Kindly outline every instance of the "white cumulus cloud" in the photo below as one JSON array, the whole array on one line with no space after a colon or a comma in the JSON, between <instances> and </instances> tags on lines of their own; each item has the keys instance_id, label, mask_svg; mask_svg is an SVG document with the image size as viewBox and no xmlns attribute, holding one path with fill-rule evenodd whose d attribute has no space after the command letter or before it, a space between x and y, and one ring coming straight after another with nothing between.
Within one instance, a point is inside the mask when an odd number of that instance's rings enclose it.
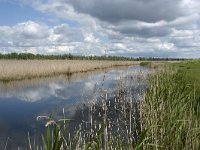
<instances>
[{"instance_id":1,"label":"white cumulus cloud","mask_svg":"<svg viewBox=\"0 0 200 150\"><path fill-rule=\"evenodd\" d=\"M13 26L0 26L0 41L1 51L12 51L13 49L21 51L26 47L26 49L36 52L43 53L69 53L91 55L103 55L107 50L107 54L128 56L132 56L175 57L200 57L200 9L199 11L200 2L196 0L180 0L176 1L172 0L105 0L86 0L82 1L78 0L36 0L32 1L22 0L18 0L25 5L29 5L34 9L59 20L65 20L64 22L51 26L47 23L39 23L35 21L20 22ZM74 22L71 24L68 22Z\"/></svg>"}]
</instances>

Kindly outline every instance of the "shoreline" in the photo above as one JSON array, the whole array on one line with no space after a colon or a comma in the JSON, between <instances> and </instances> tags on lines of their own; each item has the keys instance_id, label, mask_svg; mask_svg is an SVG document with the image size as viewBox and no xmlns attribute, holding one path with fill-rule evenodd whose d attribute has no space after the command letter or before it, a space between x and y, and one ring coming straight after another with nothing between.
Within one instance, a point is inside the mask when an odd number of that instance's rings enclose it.
<instances>
[{"instance_id":1,"label":"shoreline","mask_svg":"<svg viewBox=\"0 0 200 150\"><path fill-rule=\"evenodd\" d=\"M80 73L97 70L100 69L104 69L114 67L138 65L142 62L140 61L109 61L101 60L103 61L95 60L0 60L0 82L18 81L26 79L30 79L37 78L53 76L64 74L62 75L69 75L69 76L76 73Z\"/></svg>"}]
</instances>

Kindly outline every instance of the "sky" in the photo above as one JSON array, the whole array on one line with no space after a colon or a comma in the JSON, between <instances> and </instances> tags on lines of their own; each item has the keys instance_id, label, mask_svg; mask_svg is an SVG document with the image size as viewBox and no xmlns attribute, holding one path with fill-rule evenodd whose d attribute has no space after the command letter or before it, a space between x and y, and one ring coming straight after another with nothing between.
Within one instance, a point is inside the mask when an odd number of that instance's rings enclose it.
<instances>
[{"instance_id":1,"label":"sky","mask_svg":"<svg viewBox=\"0 0 200 150\"><path fill-rule=\"evenodd\" d=\"M28 52L36 54L62 54L69 53L77 55L109 55L135 57L163 57L186 58L200 58L200 0L0 0L0 53L23 52Z\"/></svg>"}]
</instances>

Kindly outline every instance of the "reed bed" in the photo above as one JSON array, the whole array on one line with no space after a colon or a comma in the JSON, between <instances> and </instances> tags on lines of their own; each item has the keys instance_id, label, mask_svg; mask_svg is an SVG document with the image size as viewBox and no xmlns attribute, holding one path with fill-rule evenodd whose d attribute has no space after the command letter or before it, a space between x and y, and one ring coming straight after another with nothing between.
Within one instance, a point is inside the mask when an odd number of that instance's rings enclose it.
<instances>
[{"instance_id":1,"label":"reed bed","mask_svg":"<svg viewBox=\"0 0 200 150\"><path fill-rule=\"evenodd\" d=\"M184 75L181 75L174 71L170 69L165 69L154 75L148 78L148 90L147 90L141 105L140 108L141 131L146 131L143 141L143 150L149 149L156 150L162 149L169 150L195 150L200 149L200 117L199 113L200 109L200 98L195 96L197 95L193 84L187 84L187 80Z\"/></svg>"},{"instance_id":2,"label":"reed bed","mask_svg":"<svg viewBox=\"0 0 200 150\"><path fill-rule=\"evenodd\" d=\"M28 78L40 77L44 76L48 76L60 74L66 74L70 75L73 73L84 72L99 69L107 68L117 66L123 66L130 65L139 64L139 62L129 61L98 61L92 60L94 61L86 60L0 60L0 79L1 81L20 80Z\"/></svg>"},{"instance_id":3,"label":"reed bed","mask_svg":"<svg viewBox=\"0 0 200 150\"><path fill-rule=\"evenodd\" d=\"M43 77L37 78L19 80L15 80L7 82L1 82L0 80L0 91L13 91L11 90L22 88L27 86L31 86L38 85L39 83L56 82L60 81L69 82L69 83L75 81L83 79L87 79L93 74L100 74L100 73L109 71L113 69L122 69L126 68L126 66L122 66L120 67L116 67L101 69L97 69L92 71L77 73L71 74L73 75L62 74L54 76Z\"/></svg>"}]
</instances>

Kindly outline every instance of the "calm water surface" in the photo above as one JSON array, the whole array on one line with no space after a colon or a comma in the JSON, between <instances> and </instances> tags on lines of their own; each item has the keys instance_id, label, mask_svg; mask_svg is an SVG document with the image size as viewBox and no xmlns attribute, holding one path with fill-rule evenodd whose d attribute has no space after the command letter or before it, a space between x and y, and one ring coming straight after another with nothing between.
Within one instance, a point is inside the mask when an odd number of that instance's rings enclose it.
<instances>
[{"instance_id":1,"label":"calm water surface","mask_svg":"<svg viewBox=\"0 0 200 150\"><path fill-rule=\"evenodd\" d=\"M31 137L36 136L44 129L45 122L39 122L35 120L38 115L48 115L48 117L51 113L54 117L61 118L63 113L63 108L64 108L66 117L74 119L80 119L76 113L84 106L94 102L94 99L97 99L102 93L104 91L110 93L111 97L117 87L120 78L124 78L129 77L134 78L138 75L146 75L148 71L147 69L139 66L133 66L129 67L121 67L85 73L77 74L70 76L66 76L62 75L56 77L36 79L20 81L15 81L8 83L0 83L0 149L4 149L6 141L8 141L8 149L17 149L16 147L24 145L27 141L27 135L29 131ZM135 82L134 87L142 86L136 82Z\"/></svg>"}]
</instances>

